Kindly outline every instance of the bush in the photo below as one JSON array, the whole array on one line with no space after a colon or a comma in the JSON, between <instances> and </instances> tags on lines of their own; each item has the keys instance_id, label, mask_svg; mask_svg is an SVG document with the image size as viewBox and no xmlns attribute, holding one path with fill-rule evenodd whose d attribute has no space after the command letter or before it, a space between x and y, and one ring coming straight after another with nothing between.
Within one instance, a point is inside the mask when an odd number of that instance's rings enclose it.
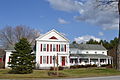
<instances>
[{"instance_id":1,"label":"bush","mask_svg":"<svg viewBox=\"0 0 120 80\"><path fill-rule=\"evenodd\" d=\"M0 62L0 68L4 68L4 63L2 62Z\"/></svg>"},{"instance_id":2,"label":"bush","mask_svg":"<svg viewBox=\"0 0 120 80\"><path fill-rule=\"evenodd\" d=\"M97 65L96 64L92 65L88 64L89 65L76 65L70 66L70 70L71 69L84 68L93 67L97 67Z\"/></svg>"},{"instance_id":3,"label":"bush","mask_svg":"<svg viewBox=\"0 0 120 80\"><path fill-rule=\"evenodd\" d=\"M91 67L98 67L96 66L98 65L95 64L91 65Z\"/></svg>"},{"instance_id":4,"label":"bush","mask_svg":"<svg viewBox=\"0 0 120 80\"><path fill-rule=\"evenodd\" d=\"M65 67L59 66L59 70L63 70L64 68Z\"/></svg>"},{"instance_id":5,"label":"bush","mask_svg":"<svg viewBox=\"0 0 120 80\"><path fill-rule=\"evenodd\" d=\"M101 65L101 67L112 68L112 65L110 64L103 64L105 65Z\"/></svg>"},{"instance_id":6,"label":"bush","mask_svg":"<svg viewBox=\"0 0 120 80\"><path fill-rule=\"evenodd\" d=\"M59 70L63 70L65 68L61 66L58 67ZM54 70L54 67L50 67L50 70ZM57 67L55 67L55 70L57 70Z\"/></svg>"}]
</instances>

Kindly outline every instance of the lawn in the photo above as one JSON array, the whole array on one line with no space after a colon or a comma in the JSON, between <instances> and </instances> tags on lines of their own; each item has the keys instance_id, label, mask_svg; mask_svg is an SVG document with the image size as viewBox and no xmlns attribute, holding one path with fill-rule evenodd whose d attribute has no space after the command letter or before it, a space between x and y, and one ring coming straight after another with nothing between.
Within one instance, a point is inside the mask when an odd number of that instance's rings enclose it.
<instances>
[{"instance_id":1,"label":"lawn","mask_svg":"<svg viewBox=\"0 0 120 80\"><path fill-rule=\"evenodd\" d=\"M71 78L86 77L91 77L106 76L111 76L120 75L120 71L114 70L116 69L112 69L98 68L82 68L78 69L68 69L59 71L59 73L64 74L64 75L60 77L54 76L50 76L49 77L48 72L52 72L48 70L33 70L35 71L31 74L10 74L8 73L9 69L0 69L0 79L20 79L27 78L25 79L32 78Z\"/></svg>"}]
</instances>

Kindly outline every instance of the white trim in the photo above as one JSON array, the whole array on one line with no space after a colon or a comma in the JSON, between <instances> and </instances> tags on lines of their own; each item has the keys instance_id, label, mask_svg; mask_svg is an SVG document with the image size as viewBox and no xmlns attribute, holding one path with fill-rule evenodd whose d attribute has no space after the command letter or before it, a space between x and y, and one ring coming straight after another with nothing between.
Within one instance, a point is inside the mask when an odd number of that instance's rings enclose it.
<instances>
[{"instance_id":1,"label":"white trim","mask_svg":"<svg viewBox=\"0 0 120 80\"><path fill-rule=\"evenodd\" d=\"M41 36L40 36L35 40L38 41L45 36L52 32L54 32L61 36L63 38L68 42L71 42L60 33L54 29L52 29L52 30L46 33Z\"/></svg>"}]
</instances>

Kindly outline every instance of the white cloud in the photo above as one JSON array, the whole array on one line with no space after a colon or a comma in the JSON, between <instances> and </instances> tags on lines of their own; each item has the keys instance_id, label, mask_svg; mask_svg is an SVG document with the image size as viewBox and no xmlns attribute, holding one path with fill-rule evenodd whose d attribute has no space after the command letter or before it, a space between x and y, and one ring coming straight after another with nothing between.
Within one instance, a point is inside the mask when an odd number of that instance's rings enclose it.
<instances>
[{"instance_id":1,"label":"white cloud","mask_svg":"<svg viewBox=\"0 0 120 80\"><path fill-rule=\"evenodd\" d=\"M74 16L75 20L82 21L97 25L97 26L101 26L103 29L104 30L109 30L118 29L118 25L119 19L117 11L116 13L117 9L117 2L111 3L110 6L97 6L101 4L102 3L95 2L98 0L84 0L84 3L83 0L48 0L48 1L52 7L58 10L65 11L75 11L73 12L77 11L80 15L75 17Z\"/></svg>"},{"instance_id":2,"label":"white cloud","mask_svg":"<svg viewBox=\"0 0 120 80\"><path fill-rule=\"evenodd\" d=\"M65 20L61 18L59 18L58 21L60 24L67 24L69 23Z\"/></svg>"},{"instance_id":3,"label":"white cloud","mask_svg":"<svg viewBox=\"0 0 120 80\"><path fill-rule=\"evenodd\" d=\"M48 0L48 1L53 8L64 11L80 11L82 9L80 8L82 5L82 3L77 1L78 0Z\"/></svg>"},{"instance_id":4,"label":"white cloud","mask_svg":"<svg viewBox=\"0 0 120 80\"><path fill-rule=\"evenodd\" d=\"M105 34L103 32L99 32L98 34L99 36L103 36Z\"/></svg>"},{"instance_id":5,"label":"white cloud","mask_svg":"<svg viewBox=\"0 0 120 80\"><path fill-rule=\"evenodd\" d=\"M84 43L90 40L91 39L95 40L99 42L101 39L99 38L97 38L93 36L89 35L84 35L86 36L77 37L79 38L74 38L74 40L78 43L82 43L83 42Z\"/></svg>"},{"instance_id":6,"label":"white cloud","mask_svg":"<svg viewBox=\"0 0 120 80\"><path fill-rule=\"evenodd\" d=\"M76 16L75 19L81 21L83 21L94 24L98 26L102 26L104 30L109 30L118 29L118 23L119 19L118 15L116 11L117 11L117 3L112 3L110 4L114 6L101 6L103 5L97 6L97 5L101 4L95 1L97 0L88 0L84 5L84 9L83 7L84 12L80 13L81 15L80 16Z\"/></svg>"}]
</instances>

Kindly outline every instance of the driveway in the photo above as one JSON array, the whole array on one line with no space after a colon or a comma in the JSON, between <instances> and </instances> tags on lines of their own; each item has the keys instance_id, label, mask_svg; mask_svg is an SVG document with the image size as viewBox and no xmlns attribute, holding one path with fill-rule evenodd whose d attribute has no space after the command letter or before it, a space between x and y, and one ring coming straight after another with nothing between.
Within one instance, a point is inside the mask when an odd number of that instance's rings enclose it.
<instances>
[{"instance_id":1,"label":"driveway","mask_svg":"<svg viewBox=\"0 0 120 80\"><path fill-rule=\"evenodd\" d=\"M120 80L120 76L108 76L106 77L95 77L83 78L78 78L66 79L48 79L51 80Z\"/></svg>"}]
</instances>

